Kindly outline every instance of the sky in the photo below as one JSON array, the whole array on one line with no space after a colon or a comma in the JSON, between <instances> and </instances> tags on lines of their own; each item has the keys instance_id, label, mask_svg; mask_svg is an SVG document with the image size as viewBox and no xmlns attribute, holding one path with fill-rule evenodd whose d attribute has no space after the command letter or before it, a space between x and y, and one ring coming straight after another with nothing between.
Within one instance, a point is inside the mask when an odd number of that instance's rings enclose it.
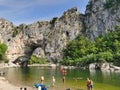
<instances>
[{"instance_id":1,"label":"sky","mask_svg":"<svg viewBox=\"0 0 120 90\"><path fill-rule=\"evenodd\" d=\"M29 24L39 21L44 21L42 20L47 21L52 20L53 17L61 17L64 11L68 11L66 10L70 9L74 7L77 7L80 13L84 13L89 0L0 0L0 18L4 18L10 21L11 23L12 21L14 25L18 25L23 23L28 24Z\"/></svg>"}]
</instances>

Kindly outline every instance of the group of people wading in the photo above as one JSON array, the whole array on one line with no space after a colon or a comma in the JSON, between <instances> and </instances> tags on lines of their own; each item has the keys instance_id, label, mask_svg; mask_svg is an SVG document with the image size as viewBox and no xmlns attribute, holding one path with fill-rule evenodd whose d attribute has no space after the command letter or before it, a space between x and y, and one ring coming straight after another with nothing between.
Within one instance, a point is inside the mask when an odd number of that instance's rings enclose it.
<instances>
[{"instance_id":1,"label":"group of people wading","mask_svg":"<svg viewBox=\"0 0 120 90\"><path fill-rule=\"evenodd\" d=\"M67 74L67 70L65 68L61 68L61 72L63 76L62 80L63 82L64 84L65 82L65 75ZM55 86L55 77L53 75L52 80L52 86ZM43 84L44 80L44 76L41 76L40 81L41 79L41 84Z\"/></svg>"},{"instance_id":2,"label":"group of people wading","mask_svg":"<svg viewBox=\"0 0 120 90\"><path fill-rule=\"evenodd\" d=\"M87 78L86 87L87 85L87 90L93 90L93 81L89 78ZM65 68L61 68L61 72L63 76L62 80L63 82L64 84L65 82L65 77L67 74L67 70ZM56 82L54 75L52 78L52 86L54 87L55 86L55 82ZM43 84L44 80L44 76L41 76L41 84ZM38 90L39 90L39 89L38 88Z\"/></svg>"},{"instance_id":3,"label":"group of people wading","mask_svg":"<svg viewBox=\"0 0 120 90\"><path fill-rule=\"evenodd\" d=\"M86 81L87 85L87 90L93 90L93 81L91 79L87 78L87 83Z\"/></svg>"}]
</instances>

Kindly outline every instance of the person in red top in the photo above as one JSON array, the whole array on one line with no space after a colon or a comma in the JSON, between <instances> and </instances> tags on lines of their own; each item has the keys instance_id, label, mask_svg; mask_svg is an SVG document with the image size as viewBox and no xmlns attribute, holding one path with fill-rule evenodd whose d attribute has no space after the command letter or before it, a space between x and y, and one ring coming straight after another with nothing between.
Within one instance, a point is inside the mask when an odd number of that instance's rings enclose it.
<instances>
[{"instance_id":1,"label":"person in red top","mask_svg":"<svg viewBox=\"0 0 120 90\"><path fill-rule=\"evenodd\" d=\"M66 69L64 68L62 68L61 71L63 75L66 75L67 73Z\"/></svg>"}]
</instances>

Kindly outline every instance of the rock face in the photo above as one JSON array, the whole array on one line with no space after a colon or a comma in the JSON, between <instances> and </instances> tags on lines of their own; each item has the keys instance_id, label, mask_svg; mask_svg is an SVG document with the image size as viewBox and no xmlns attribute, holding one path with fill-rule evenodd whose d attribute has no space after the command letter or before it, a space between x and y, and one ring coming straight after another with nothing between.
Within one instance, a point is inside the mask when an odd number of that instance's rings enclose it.
<instances>
[{"instance_id":1,"label":"rock face","mask_svg":"<svg viewBox=\"0 0 120 90\"><path fill-rule=\"evenodd\" d=\"M67 42L71 40L73 40L80 34L83 29L83 15L80 14L76 7L73 8L65 12L64 13L60 18L54 18L50 21L39 21L35 23L28 25L22 24L16 27L14 26L9 22L9 30L5 28L4 29L6 30L4 36L0 36L4 38L0 38L8 45L8 49L6 54L8 58L11 62L18 58L18 57L25 56L30 57L31 55L35 55L40 58L45 58L50 61L57 60L61 60L62 58L62 49L65 48ZM9 35L9 37L5 38L3 37L5 36ZM1 35L3 34L1 31ZM3 21L7 22L6 20Z\"/></svg>"},{"instance_id":2,"label":"rock face","mask_svg":"<svg viewBox=\"0 0 120 90\"><path fill-rule=\"evenodd\" d=\"M106 0L90 0L86 8L85 14L80 14L76 7L75 7L64 12L63 15L59 18L55 17L50 21L39 21L35 23L28 25L22 24L16 27L10 22L4 19L0 19L0 41L5 43L8 45L8 49L6 53L7 56L10 61L11 62L17 59L18 57L25 56L29 58L30 58L31 55L35 55L40 58L45 58L51 62L55 60L61 60L62 58L62 49L66 47L66 45L69 41L73 40L79 35L83 34L90 38L94 40L96 38L100 35L104 35L110 30L114 30L114 26L119 25L120 25L120 6L114 10L110 8L111 9L105 9L104 6Z\"/></svg>"},{"instance_id":3,"label":"rock face","mask_svg":"<svg viewBox=\"0 0 120 90\"><path fill-rule=\"evenodd\" d=\"M110 30L114 30L114 28L116 25L120 25L120 6L117 6L119 7L112 9L114 8L105 8L105 4L107 0L90 0L86 8L85 15L86 15L85 19L86 29L86 35L92 39L94 39L100 35L104 35ZM116 2L116 0L113 1Z\"/></svg>"},{"instance_id":4,"label":"rock face","mask_svg":"<svg viewBox=\"0 0 120 90\"><path fill-rule=\"evenodd\" d=\"M12 30L14 26L10 21L9 23L9 21L2 18L0 18L0 42L2 43L3 42L7 43L11 38L13 30L12 32Z\"/></svg>"}]
</instances>

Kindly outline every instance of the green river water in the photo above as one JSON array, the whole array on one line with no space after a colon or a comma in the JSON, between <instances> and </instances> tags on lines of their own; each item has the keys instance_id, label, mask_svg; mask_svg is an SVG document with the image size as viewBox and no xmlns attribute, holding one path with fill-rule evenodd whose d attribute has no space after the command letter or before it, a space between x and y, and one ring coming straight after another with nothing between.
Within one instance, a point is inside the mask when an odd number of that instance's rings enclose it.
<instances>
[{"instance_id":1,"label":"green river water","mask_svg":"<svg viewBox=\"0 0 120 90\"><path fill-rule=\"evenodd\" d=\"M21 68L17 68L19 67L13 68L6 68L4 69L5 73L4 77L10 82L15 85L22 86L28 86L33 87L35 83L40 82L40 78L42 75L46 78L45 79L44 83L47 84L51 84L52 78L52 76L55 76L56 80L55 87L53 88L48 88L48 90L67 90L65 89L70 88L72 90L86 90L86 78L89 77L94 81L94 90L120 90L120 72L114 71L113 72L109 71L92 70L92 71L87 70L73 69L67 69L66 81L63 85L62 78L63 76L60 70L60 68L53 69L48 67L41 67L33 66L35 67Z\"/></svg>"}]
</instances>

